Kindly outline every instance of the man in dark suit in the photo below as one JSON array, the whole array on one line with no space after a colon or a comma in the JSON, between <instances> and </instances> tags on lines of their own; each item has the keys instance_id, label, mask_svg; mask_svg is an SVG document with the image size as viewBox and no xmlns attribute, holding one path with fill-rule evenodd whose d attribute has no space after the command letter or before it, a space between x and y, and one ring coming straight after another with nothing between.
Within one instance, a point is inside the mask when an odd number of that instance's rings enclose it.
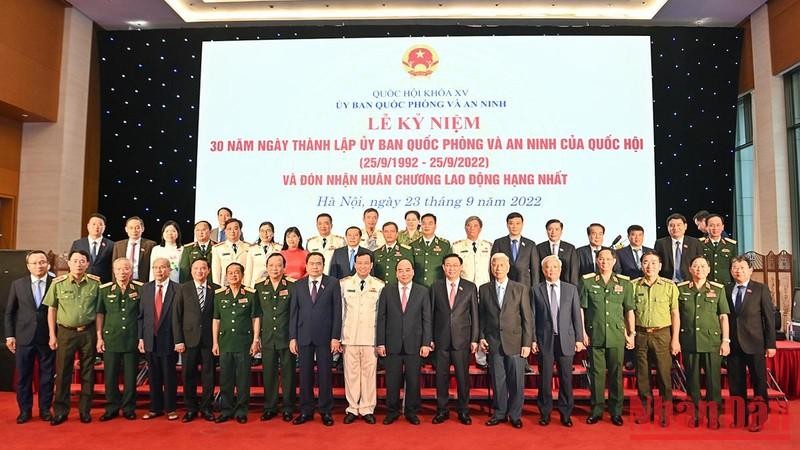
<instances>
[{"instance_id":1,"label":"man in dark suit","mask_svg":"<svg viewBox=\"0 0 800 450\"><path fill-rule=\"evenodd\" d=\"M169 278L170 266L166 259L160 258L153 262L155 280L145 284L140 288L141 298L139 319L139 336L138 351L146 355L148 365L150 405L149 412L142 417L146 420L162 416L166 410L168 420L176 420L178 416L176 411L177 379L176 369L177 357L173 336L172 321L174 297L181 286L177 283L171 282Z\"/></svg>"},{"instance_id":2,"label":"man in dark suit","mask_svg":"<svg viewBox=\"0 0 800 450\"><path fill-rule=\"evenodd\" d=\"M563 223L557 219L549 219L546 224L546 231L548 236L548 240L538 244L537 249L539 260L542 261L546 256L553 255L557 256L561 261L561 280L573 285L577 285L579 274L579 263L575 247L570 243L561 240L563 229ZM543 274L540 269L540 280Z\"/></svg>"},{"instance_id":3,"label":"man in dark suit","mask_svg":"<svg viewBox=\"0 0 800 450\"><path fill-rule=\"evenodd\" d=\"M703 256L703 245L695 238L685 235L687 227L686 219L682 214L674 213L667 218L667 228L670 235L656 240L654 247L654 251L660 255L662 260L662 269L659 275L665 278L671 279L676 282L680 282L689 279L689 263L697 256Z\"/></svg>"},{"instance_id":4,"label":"man in dark suit","mask_svg":"<svg viewBox=\"0 0 800 450\"><path fill-rule=\"evenodd\" d=\"M572 427L571 413L574 406L574 399L572 389L572 364L575 353L583 350L583 328L579 294L575 285L565 282L561 279L562 265L559 259L551 255L541 260L545 281L534 288L534 312L536 336L536 341L533 345L533 352L538 354L540 372L537 403L541 416L538 424L548 426L553 405L551 386L554 360L558 366L559 390L557 408L559 410L561 423L567 427Z\"/></svg>"},{"instance_id":5,"label":"man in dark suit","mask_svg":"<svg viewBox=\"0 0 800 450\"><path fill-rule=\"evenodd\" d=\"M368 249L359 245L361 240L362 232L359 227L352 226L347 228L345 236L346 246L338 248L333 252L332 259L329 270L330 275L338 280L355 274L355 257L361 251L365 251L371 253Z\"/></svg>"},{"instance_id":6,"label":"man in dark suit","mask_svg":"<svg viewBox=\"0 0 800 450\"><path fill-rule=\"evenodd\" d=\"M450 365L454 365L457 384L458 402L458 418L461 423L467 425L471 424L469 413L469 391L470 387L469 370L470 355L476 352L478 347L479 331L477 288L473 283L460 277L463 261L459 255L452 253L444 257L443 264L445 279L435 281L429 292L433 301L433 338L435 354L437 401L437 413L433 420L434 425L448 420L449 413L447 407L449 397Z\"/></svg>"},{"instance_id":7,"label":"man in dark suit","mask_svg":"<svg viewBox=\"0 0 800 450\"><path fill-rule=\"evenodd\" d=\"M142 237L144 230L144 223L142 219L136 216L132 216L126 220L125 230L129 238L114 243L112 257L112 261L122 257L126 257L133 262L133 280L144 282L149 282L150 259L151 251L157 244L153 241Z\"/></svg>"},{"instance_id":8,"label":"man in dark suit","mask_svg":"<svg viewBox=\"0 0 800 450\"><path fill-rule=\"evenodd\" d=\"M761 414L749 414L749 430L759 432L766 419L768 400L767 393L766 358L776 356L776 335L774 319L774 307L769 289L766 285L750 280L753 271L751 261L743 255L733 258L730 271L734 282L726 287L726 291L731 313L729 317L731 345L731 351L727 358L727 363L730 397L747 398L747 380L745 368L749 373L755 396L764 404L755 410Z\"/></svg>"},{"instance_id":9,"label":"man in dark suit","mask_svg":"<svg viewBox=\"0 0 800 450\"><path fill-rule=\"evenodd\" d=\"M399 393L403 381L405 382L404 415L409 423L417 425L421 422L417 415L421 404L419 378L421 359L429 356L432 337L431 304L428 290L424 285L413 282L414 274L413 264L410 260L402 259L397 264L396 271L398 282L386 285L380 293L376 329L376 343L378 355L385 357L387 414L382 423L388 425L396 421L400 414L400 404Z\"/></svg>"},{"instance_id":10,"label":"man in dark suit","mask_svg":"<svg viewBox=\"0 0 800 450\"><path fill-rule=\"evenodd\" d=\"M212 327L214 292L219 286L208 282L210 267L207 260L201 258L194 261L191 267L192 281L180 285L173 300L172 329L176 351L183 354L183 375L184 397L187 411L181 422L190 422L196 418L199 411L205 420L210 421L215 420L212 410L215 366L212 351ZM198 404L197 389L197 380L199 374L203 388L202 398ZM198 375L198 362L203 367Z\"/></svg>"},{"instance_id":11,"label":"man in dark suit","mask_svg":"<svg viewBox=\"0 0 800 450\"><path fill-rule=\"evenodd\" d=\"M40 419L48 421L52 419L51 408L53 400L53 388L55 352L48 345L48 328L47 319L48 307L42 303L46 291L54 278L48 275L49 266L46 255L43 251L37 250L29 253L26 257L26 264L30 275L16 280L12 283L5 312L6 347L15 355L17 378L15 389L20 413L16 420L19 425L31 420L33 397L32 390L34 363L38 359L39 364L39 396L38 400Z\"/></svg>"},{"instance_id":12,"label":"man in dark suit","mask_svg":"<svg viewBox=\"0 0 800 450\"><path fill-rule=\"evenodd\" d=\"M524 397L524 367L530 352L535 332L528 285L508 279L510 263L508 256L503 253L496 253L491 256L490 266L494 281L482 285L479 289L480 348L487 353L494 397L493 414L485 425L494 426L510 419L512 426L516 428L522 428L521 414Z\"/></svg>"},{"instance_id":13,"label":"man in dark suit","mask_svg":"<svg viewBox=\"0 0 800 450\"><path fill-rule=\"evenodd\" d=\"M607 247L603 245L605 229L604 225L597 223L591 223L586 230L589 244L576 249L579 265L579 277L591 273L597 272L596 262L596 258L599 251Z\"/></svg>"},{"instance_id":14,"label":"man in dark suit","mask_svg":"<svg viewBox=\"0 0 800 450\"><path fill-rule=\"evenodd\" d=\"M318 407L324 425L331 427L334 423L331 413L333 401L332 394L331 354L341 352L340 340L342 324L341 289L338 279L323 274L324 264L324 256L316 251L306 256L306 276L297 281L290 302L289 337L289 349L295 355L299 356L300 378L300 415L291 422L296 426L312 420L314 412L314 363L316 359L319 391Z\"/></svg>"},{"instance_id":15,"label":"man in dark suit","mask_svg":"<svg viewBox=\"0 0 800 450\"><path fill-rule=\"evenodd\" d=\"M112 281L111 271L112 261L112 257L114 242L103 236L106 224L106 217L98 213L94 213L90 216L87 226L88 236L74 241L71 246L70 251L75 250L82 250L87 252L90 256L90 263L87 273L100 277L102 283Z\"/></svg>"},{"instance_id":16,"label":"man in dark suit","mask_svg":"<svg viewBox=\"0 0 800 450\"><path fill-rule=\"evenodd\" d=\"M639 278L644 276L642 269L641 258L644 254L653 251L651 248L643 246L644 238L644 230L642 226L638 225L630 225L627 230L629 245L624 247L617 252L618 267L615 271L632 279Z\"/></svg>"},{"instance_id":17,"label":"man in dark suit","mask_svg":"<svg viewBox=\"0 0 800 450\"><path fill-rule=\"evenodd\" d=\"M491 250L491 254L502 253L508 256L510 263L510 268L507 276L512 280L523 284L529 288L538 284L540 271L539 262L539 254L535 242L521 235L523 227L524 220L521 214L517 212L512 212L506 217L507 227L509 232L508 236L504 236L495 240Z\"/></svg>"}]
</instances>

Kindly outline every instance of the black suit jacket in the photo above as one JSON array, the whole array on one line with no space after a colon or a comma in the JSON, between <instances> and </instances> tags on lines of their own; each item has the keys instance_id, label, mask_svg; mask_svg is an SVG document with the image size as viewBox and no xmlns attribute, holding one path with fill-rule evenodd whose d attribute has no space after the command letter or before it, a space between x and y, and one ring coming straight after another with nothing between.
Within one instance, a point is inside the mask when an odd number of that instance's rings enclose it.
<instances>
[{"instance_id":1,"label":"black suit jacket","mask_svg":"<svg viewBox=\"0 0 800 450\"><path fill-rule=\"evenodd\" d=\"M583 340L583 329L579 294L576 286L562 281L560 285L559 294L559 312L558 319L559 331L558 338L564 355L574 355L575 342ZM552 354L554 350L554 323L550 306L547 282L541 282L533 291L536 338L540 351Z\"/></svg>"},{"instance_id":2,"label":"black suit jacket","mask_svg":"<svg viewBox=\"0 0 800 450\"><path fill-rule=\"evenodd\" d=\"M318 290L316 302L312 303L309 286L309 276L300 279L295 283L290 302L289 339L296 339L300 346L313 345L322 347L329 346L332 339L341 339L342 317L341 292L339 280L331 276L323 275Z\"/></svg>"},{"instance_id":3,"label":"black suit jacket","mask_svg":"<svg viewBox=\"0 0 800 450\"><path fill-rule=\"evenodd\" d=\"M479 342L479 326L477 289L474 283L460 277L458 284L453 308L450 307L447 285L449 283L446 279L436 280L429 290L433 303L433 341L437 349L446 350L470 350L470 344Z\"/></svg>"},{"instance_id":4,"label":"black suit jacket","mask_svg":"<svg viewBox=\"0 0 800 450\"><path fill-rule=\"evenodd\" d=\"M776 349L776 333L774 317L774 307L769 289L765 284L750 280L741 305L738 310L734 307L736 291L735 284L726 285L726 293L731 311L729 318L731 345L732 349L738 348L747 354L764 354L767 348Z\"/></svg>"},{"instance_id":5,"label":"black suit jacket","mask_svg":"<svg viewBox=\"0 0 800 450\"><path fill-rule=\"evenodd\" d=\"M337 279L341 279L355 274L355 268L350 271L349 247L345 246L334 250L333 254L331 258L329 275ZM365 251L371 254L373 253L366 248L359 246L356 252L356 254L360 251Z\"/></svg>"},{"instance_id":6,"label":"black suit jacket","mask_svg":"<svg viewBox=\"0 0 800 450\"><path fill-rule=\"evenodd\" d=\"M163 294L163 300L160 318L157 323L155 319L155 299L156 285L155 281L148 282L139 289L141 298L139 314L139 336L144 342L145 351L149 353L154 352L158 355L165 356L174 353L174 344L172 323L174 298L181 285L168 280L164 283Z\"/></svg>"},{"instance_id":7,"label":"black suit jacket","mask_svg":"<svg viewBox=\"0 0 800 450\"><path fill-rule=\"evenodd\" d=\"M17 345L47 344L49 340L49 333L47 321L47 315L48 307L42 303L37 309L32 290L31 276L27 275L12 282L6 307L4 321L6 337L15 337ZM51 285L53 277L47 274L46 283L46 288L42 293L43 300L47 288Z\"/></svg>"},{"instance_id":8,"label":"black suit jacket","mask_svg":"<svg viewBox=\"0 0 800 450\"><path fill-rule=\"evenodd\" d=\"M560 277L561 280L577 286L579 275L579 263L577 254L574 245L564 241L559 242L558 256L562 263L562 269ZM550 256L552 252L551 245L549 239L536 245L540 261L544 259L546 256ZM540 264L539 274L540 280L544 280L544 276Z\"/></svg>"},{"instance_id":9,"label":"black suit jacket","mask_svg":"<svg viewBox=\"0 0 800 450\"><path fill-rule=\"evenodd\" d=\"M387 284L381 292L379 299L376 330L376 346L385 346L388 354L418 354L422 346L429 346L432 341L432 320L431 303L428 288L421 284L412 282L405 311L403 313L398 283Z\"/></svg>"},{"instance_id":10,"label":"black suit jacket","mask_svg":"<svg viewBox=\"0 0 800 450\"><path fill-rule=\"evenodd\" d=\"M673 279L674 269L674 248L672 244L672 238L667 236L656 240L654 247L654 251L660 255L662 259L662 268L659 274L662 278ZM688 236L684 236L682 244L681 261L681 272L683 280L690 280L688 269L690 262L694 257L703 255L703 245L695 238Z\"/></svg>"},{"instance_id":11,"label":"black suit jacket","mask_svg":"<svg viewBox=\"0 0 800 450\"><path fill-rule=\"evenodd\" d=\"M618 270L615 270L616 272L629 277L632 279L638 278L643 276L642 270L638 268L635 260L635 256L629 244L617 252L617 260ZM652 251L653 249L643 246L640 252L640 257L646 253Z\"/></svg>"},{"instance_id":12,"label":"black suit jacket","mask_svg":"<svg viewBox=\"0 0 800 450\"><path fill-rule=\"evenodd\" d=\"M87 270L88 273L96 275L101 278L102 283L106 283L112 281L112 260L114 242L107 238L103 237L101 243L97 251L97 256L93 262L90 258L90 264ZM79 250L85 251L91 255L91 249L88 238L84 237L73 242L70 251Z\"/></svg>"},{"instance_id":13,"label":"black suit jacket","mask_svg":"<svg viewBox=\"0 0 800 450\"><path fill-rule=\"evenodd\" d=\"M201 310L195 284L193 280L179 285L173 298L172 331L175 344L184 343L187 348L197 347L210 348L212 344L212 328L214 293L220 286L207 282L204 308Z\"/></svg>"},{"instance_id":14,"label":"black suit jacket","mask_svg":"<svg viewBox=\"0 0 800 450\"><path fill-rule=\"evenodd\" d=\"M511 262L508 276L511 280L519 282L529 287L534 286L539 283L540 263L538 250L534 241L521 236L516 262L512 259L511 238L508 236L504 236L495 240L491 250L491 254L500 253L506 254Z\"/></svg>"},{"instance_id":15,"label":"black suit jacket","mask_svg":"<svg viewBox=\"0 0 800 450\"><path fill-rule=\"evenodd\" d=\"M135 279L144 283L149 282L150 264L150 258L152 249L158 244L154 241L143 238L142 237L139 248L138 265L138 278ZM127 257L127 248L129 240L125 239L114 243L112 257L112 262L118 258Z\"/></svg>"},{"instance_id":16,"label":"black suit jacket","mask_svg":"<svg viewBox=\"0 0 800 450\"><path fill-rule=\"evenodd\" d=\"M509 280L505 292L502 309L498 300L494 280L479 287L479 304L480 336L488 342L490 352L498 352L501 347L506 355L520 355L522 346L531 346L535 333L529 286Z\"/></svg>"}]
</instances>

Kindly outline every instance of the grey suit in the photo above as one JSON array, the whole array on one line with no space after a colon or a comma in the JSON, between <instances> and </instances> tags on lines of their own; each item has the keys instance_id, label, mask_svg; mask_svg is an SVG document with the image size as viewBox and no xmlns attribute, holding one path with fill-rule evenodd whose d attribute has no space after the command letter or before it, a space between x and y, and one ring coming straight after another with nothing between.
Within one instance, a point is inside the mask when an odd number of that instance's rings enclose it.
<instances>
[{"instance_id":1,"label":"grey suit","mask_svg":"<svg viewBox=\"0 0 800 450\"><path fill-rule=\"evenodd\" d=\"M143 282L149 282L150 264L150 258L152 250L157 244L156 242L141 237L140 245L137 250L138 254L136 257L136 275L135 280ZM124 239L114 243L111 260L113 266L113 261L122 257L127 257L129 239Z\"/></svg>"},{"instance_id":2,"label":"grey suit","mask_svg":"<svg viewBox=\"0 0 800 450\"><path fill-rule=\"evenodd\" d=\"M558 364L559 390L557 408L563 417L569 417L575 404L572 389L572 366L575 353L575 343L583 339L580 299L576 286L562 281L558 290L559 304L558 315L554 320L550 303L549 283L545 281L535 287L533 296L536 327L536 341L539 348L538 358L540 373L537 405L543 417L548 418L552 410L553 404L551 387L552 383L554 361ZM554 324L558 324L558 334L555 334Z\"/></svg>"},{"instance_id":3,"label":"grey suit","mask_svg":"<svg viewBox=\"0 0 800 450\"><path fill-rule=\"evenodd\" d=\"M492 281L481 286L479 290L479 311L480 337L488 342L488 357L493 393L493 418L503 420L509 417L513 420L520 420L524 396L524 372L525 360L521 356L521 348L530 346L533 341L534 325L528 286L509 279L501 304L498 299L496 291L496 282Z\"/></svg>"}]
</instances>

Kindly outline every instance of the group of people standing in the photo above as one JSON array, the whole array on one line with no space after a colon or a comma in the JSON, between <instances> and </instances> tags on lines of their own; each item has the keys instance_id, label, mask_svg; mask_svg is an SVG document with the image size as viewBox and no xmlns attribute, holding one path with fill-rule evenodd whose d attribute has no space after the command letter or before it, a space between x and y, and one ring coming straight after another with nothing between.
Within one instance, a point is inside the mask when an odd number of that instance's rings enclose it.
<instances>
[{"instance_id":1,"label":"group of people standing","mask_svg":"<svg viewBox=\"0 0 800 450\"><path fill-rule=\"evenodd\" d=\"M317 234L304 246L299 228L287 228L282 246L274 242L274 225L262 222L256 243L242 241L242 224L228 208L219 208L217 229L204 220L194 224L195 241L182 246L177 222L164 222L161 244L143 238L144 220L131 216L124 226L129 239L113 242L104 237L105 217L94 213L87 224L88 237L76 240L68 256L68 275L51 276L44 252L31 251L25 259L30 275L13 283L6 314L6 345L17 356L19 424L31 420L33 361L40 360L39 416L57 426L68 419L74 355L79 354L81 386L79 418L90 423L95 353L103 353L107 404L99 420L135 419L135 393L139 354L147 356L151 403L143 419L196 420L248 422L252 358L261 357L264 374L264 422L279 416L298 425L312 420L317 410L324 425L333 425L332 360L342 356L347 407L343 422L376 423L378 357L386 370L386 426L402 416L411 424L420 424L420 370L426 359L436 367L437 411L431 422L438 424L450 419L448 386L453 375L457 384L457 420L469 426L470 361L488 368L492 389L492 414L484 424L521 426L525 371L530 355L536 355L540 371L537 403L542 427L549 425L554 405L564 426L573 427L572 367L575 354L588 349L591 408L588 425L602 420L607 385L610 422L622 426L622 370L624 350L635 350L638 393L645 408L653 406L650 369L654 365L662 406L672 411L671 358L680 355L685 366L689 396L694 404L693 427L708 413L708 427L719 428L719 415L702 411L700 371L705 375L706 400L721 406L720 362L726 358L731 396L746 397L746 369L759 401L767 402L765 357L775 356L774 307L767 287L751 279L752 263L738 254L735 241L725 237L722 217L713 213L703 218L707 236L697 239L686 235L686 217L676 213L666 219L668 234L647 249L642 226L629 226L627 247L605 247L603 224L587 226L588 245L578 247L561 240L564 224L555 218L545 224L548 239L538 244L522 235L525 219L516 211L505 218L509 233L491 242L480 239L483 220L473 215L465 221L466 238L453 242L436 235L436 215L408 211L405 231L390 221L377 230L378 210L364 211L364 227L350 226L343 237L332 234L332 217L324 212L317 217ZM180 418L176 404L178 354L181 358L185 412ZM212 405L216 359L220 367L221 413L215 416ZM762 429L763 418L745 417L752 432ZM296 409L295 372L299 366L299 416ZM555 406L551 387L555 375L560 381ZM669 411L652 416L665 426ZM120 392L117 378L122 368L124 390Z\"/></svg>"}]
</instances>

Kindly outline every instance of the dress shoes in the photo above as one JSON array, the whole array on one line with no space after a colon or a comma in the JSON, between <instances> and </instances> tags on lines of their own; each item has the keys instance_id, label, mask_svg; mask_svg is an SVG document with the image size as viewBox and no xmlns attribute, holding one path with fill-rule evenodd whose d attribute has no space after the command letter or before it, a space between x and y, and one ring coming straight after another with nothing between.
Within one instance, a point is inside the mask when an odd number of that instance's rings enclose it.
<instances>
[{"instance_id":1,"label":"dress shoes","mask_svg":"<svg viewBox=\"0 0 800 450\"><path fill-rule=\"evenodd\" d=\"M372 414L367 414L363 416L364 421L368 424L372 425L376 423L376 420L374 415Z\"/></svg>"},{"instance_id":2,"label":"dress shoes","mask_svg":"<svg viewBox=\"0 0 800 450\"><path fill-rule=\"evenodd\" d=\"M123 417L128 420L134 420L136 419L136 415L135 412L131 411L127 412L125 412L123 413Z\"/></svg>"},{"instance_id":3,"label":"dress shoes","mask_svg":"<svg viewBox=\"0 0 800 450\"><path fill-rule=\"evenodd\" d=\"M206 421L212 422L210 421L215 421L215 417L213 413L210 411L203 411L202 410L201 415Z\"/></svg>"},{"instance_id":4,"label":"dress shoes","mask_svg":"<svg viewBox=\"0 0 800 450\"><path fill-rule=\"evenodd\" d=\"M708 428L714 430L718 430L721 426L719 418L709 418L708 423Z\"/></svg>"},{"instance_id":5,"label":"dress shoes","mask_svg":"<svg viewBox=\"0 0 800 450\"><path fill-rule=\"evenodd\" d=\"M549 416L541 416L538 422L540 426L548 426L551 420Z\"/></svg>"},{"instance_id":6,"label":"dress shoes","mask_svg":"<svg viewBox=\"0 0 800 450\"><path fill-rule=\"evenodd\" d=\"M49 412L51 411L42 411L44 412L40 412L40 416L39 416L42 421L52 421L53 417L53 415Z\"/></svg>"},{"instance_id":7,"label":"dress shoes","mask_svg":"<svg viewBox=\"0 0 800 450\"><path fill-rule=\"evenodd\" d=\"M287 422L291 422L293 418L293 417L292 413L286 412L284 412L282 418L283 416L283 421Z\"/></svg>"},{"instance_id":8,"label":"dress shoes","mask_svg":"<svg viewBox=\"0 0 800 450\"><path fill-rule=\"evenodd\" d=\"M244 424L248 422L247 416L237 416L236 419L237 423L242 424Z\"/></svg>"},{"instance_id":9,"label":"dress shoes","mask_svg":"<svg viewBox=\"0 0 800 450\"><path fill-rule=\"evenodd\" d=\"M753 432L760 432L762 428L761 424L755 423L751 423L748 427L748 431Z\"/></svg>"},{"instance_id":10,"label":"dress shoes","mask_svg":"<svg viewBox=\"0 0 800 450\"><path fill-rule=\"evenodd\" d=\"M313 417L312 415L301 414L292 421L293 426L294 425L300 425L310 421L314 418Z\"/></svg>"},{"instance_id":11,"label":"dress shoes","mask_svg":"<svg viewBox=\"0 0 800 450\"><path fill-rule=\"evenodd\" d=\"M83 412L79 414L81 424L82 423L87 424L91 422L92 420L90 413L87 412L83 413Z\"/></svg>"},{"instance_id":12,"label":"dress shoes","mask_svg":"<svg viewBox=\"0 0 800 450\"><path fill-rule=\"evenodd\" d=\"M17 416L16 421L17 424L23 424L27 422L31 419L31 412L27 411L23 411Z\"/></svg>"},{"instance_id":13,"label":"dress shoes","mask_svg":"<svg viewBox=\"0 0 800 450\"><path fill-rule=\"evenodd\" d=\"M358 417L354 414L349 412L348 411L344 417L343 422L345 424L352 424L357 418Z\"/></svg>"},{"instance_id":14,"label":"dress shoes","mask_svg":"<svg viewBox=\"0 0 800 450\"><path fill-rule=\"evenodd\" d=\"M67 420L67 416L65 415L57 415L55 416L54 416L50 423L51 423L52 426L55 426L59 425L63 423Z\"/></svg>"},{"instance_id":15,"label":"dress shoes","mask_svg":"<svg viewBox=\"0 0 800 450\"><path fill-rule=\"evenodd\" d=\"M396 414L390 414L385 417L382 423L385 425L389 425L396 421L400 415Z\"/></svg>"},{"instance_id":16,"label":"dress shoes","mask_svg":"<svg viewBox=\"0 0 800 450\"><path fill-rule=\"evenodd\" d=\"M471 425L472 423L471 417L466 413L459 413L458 415L458 419L461 424L466 425Z\"/></svg>"},{"instance_id":17,"label":"dress shoes","mask_svg":"<svg viewBox=\"0 0 800 450\"><path fill-rule=\"evenodd\" d=\"M415 414L406 414L405 417L408 422L413 425L419 425L420 421L419 417Z\"/></svg>"},{"instance_id":18,"label":"dress shoes","mask_svg":"<svg viewBox=\"0 0 800 450\"><path fill-rule=\"evenodd\" d=\"M597 423L601 420L601 416L591 415L586 419L586 423L590 425L596 424Z\"/></svg>"},{"instance_id":19,"label":"dress shoes","mask_svg":"<svg viewBox=\"0 0 800 450\"><path fill-rule=\"evenodd\" d=\"M617 415L613 415L612 417L611 415L611 423L616 426L622 426L623 424L623 420L622 416Z\"/></svg>"},{"instance_id":20,"label":"dress shoes","mask_svg":"<svg viewBox=\"0 0 800 450\"><path fill-rule=\"evenodd\" d=\"M272 411L267 411L263 413L260 418L261 421L267 421L273 419L277 414L276 412Z\"/></svg>"},{"instance_id":21,"label":"dress shoes","mask_svg":"<svg viewBox=\"0 0 800 450\"><path fill-rule=\"evenodd\" d=\"M187 423L192 421L196 418L197 414L197 413L193 411L188 411L190 412L185 413L181 420L183 423Z\"/></svg>"},{"instance_id":22,"label":"dress shoes","mask_svg":"<svg viewBox=\"0 0 800 450\"><path fill-rule=\"evenodd\" d=\"M507 418L500 418L492 417L484 423L487 426L494 426L507 422Z\"/></svg>"},{"instance_id":23,"label":"dress shoes","mask_svg":"<svg viewBox=\"0 0 800 450\"><path fill-rule=\"evenodd\" d=\"M217 423L217 424L226 422L232 418L233 417L225 415L221 415L215 418L214 422Z\"/></svg>"},{"instance_id":24,"label":"dress shoes","mask_svg":"<svg viewBox=\"0 0 800 450\"><path fill-rule=\"evenodd\" d=\"M437 413L432 420L433 425L434 424L440 424L449 419L449 415L446 413Z\"/></svg>"},{"instance_id":25,"label":"dress shoes","mask_svg":"<svg viewBox=\"0 0 800 450\"><path fill-rule=\"evenodd\" d=\"M327 413L323 413L321 416L322 421L323 425L328 426L333 426L334 424L334 420L331 414Z\"/></svg>"},{"instance_id":26,"label":"dress shoes","mask_svg":"<svg viewBox=\"0 0 800 450\"><path fill-rule=\"evenodd\" d=\"M104 422L109 421L119 416L117 412L106 412L100 416L99 420L100 422Z\"/></svg>"},{"instance_id":27,"label":"dress shoes","mask_svg":"<svg viewBox=\"0 0 800 450\"><path fill-rule=\"evenodd\" d=\"M511 419L511 421L510 421L513 427L518 429L522 428L523 424L521 419Z\"/></svg>"},{"instance_id":28,"label":"dress shoes","mask_svg":"<svg viewBox=\"0 0 800 450\"><path fill-rule=\"evenodd\" d=\"M691 428L698 428L700 424L699 423L699 418L698 416L694 416L689 420L688 425Z\"/></svg>"},{"instance_id":29,"label":"dress shoes","mask_svg":"<svg viewBox=\"0 0 800 450\"><path fill-rule=\"evenodd\" d=\"M570 416L564 416L562 415L560 419L561 424L566 427L573 427L573 423Z\"/></svg>"}]
</instances>

